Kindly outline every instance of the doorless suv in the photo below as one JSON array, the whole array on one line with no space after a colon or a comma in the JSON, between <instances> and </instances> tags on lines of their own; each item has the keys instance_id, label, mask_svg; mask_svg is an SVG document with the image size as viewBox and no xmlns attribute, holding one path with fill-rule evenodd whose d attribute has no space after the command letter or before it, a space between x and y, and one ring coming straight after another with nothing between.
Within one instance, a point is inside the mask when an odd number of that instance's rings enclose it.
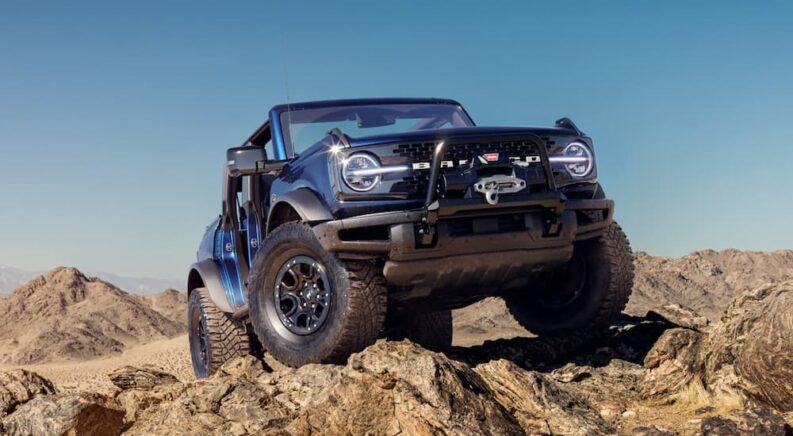
<instances>
[{"instance_id":1,"label":"doorless suv","mask_svg":"<svg viewBox=\"0 0 793 436\"><path fill-rule=\"evenodd\" d=\"M630 243L613 218L614 205L598 183L593 142L568 119L559 119L553 128L477 127L459 102L443 99L399 99L388 98L295 103L273 107L268 120L241 146L227 150L221 214L207 229L188 277L190 347L196 376L207 377L229 358L263 349L292 367L314 362L341 362L381 337L410 339L430 349L442 350L452 344L452 310L491 296L501 296L518 322L536 334L564 334L606 326L625 306L632 288L633 268Z\"/></svg>"}]
</instances>

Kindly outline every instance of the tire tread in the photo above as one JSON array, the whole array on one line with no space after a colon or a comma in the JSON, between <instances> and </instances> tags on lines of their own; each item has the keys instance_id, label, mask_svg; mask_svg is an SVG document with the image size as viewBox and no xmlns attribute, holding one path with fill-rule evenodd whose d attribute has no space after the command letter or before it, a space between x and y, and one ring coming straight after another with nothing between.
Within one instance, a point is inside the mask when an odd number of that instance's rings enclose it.
<instances>
[{"instance_id":1,"label":"tire tread","mask_svg":"<svg viewBox=\"0 0 793 436\"><path fill-rule=\"evenodd\" d=\"M613 222L600 239L607 253L609 272L609 289L597 315L591 323L593 327L602 327L614 320L626 307L632 291L635 270L633 259L633 253L627 237L624 231L618 223Z\"/></svg>"},{"instance_id":2,"label":"tire tread","mask_svg":"<svg viewBox=\"0 0 793 436\"><path fill-rule=\"evenodd\" d=\"M508 294L504 296L509 310L516 320L524 327L536 334L546 335L567 334L584 331L590 331L607 327L625 309L632 291L634 275L633 253L629 242L623 230L615 220L604 231L602 235L596 240L584 242L591 248L593 243L598 244L598 248L601 252L598 260L604 263L598 266L606 269L607 280L602 298L587 319L562 321L578 324L574 327L570 326L565 327L548 325L532 316L533 307L526 305L531 304L523 294ZM582 315L566 315L573 317Z\"/></svg>"},{"instance_id":3,"label":"tire tread","mask_svg":"<svg viewBox=\"0 0 793 436\"><path fill-rule=\"evenodd\" d=\"M192 291L198 295L198 299L205 317L209 339L209 354L210 360L209 365L210 373L214 372L226 362L236 357L247 355L251 353L250 339L243 323L235 320L228 314L220 310L211 300L205 288L200 288Z\"/></svg>"}]
</instances>

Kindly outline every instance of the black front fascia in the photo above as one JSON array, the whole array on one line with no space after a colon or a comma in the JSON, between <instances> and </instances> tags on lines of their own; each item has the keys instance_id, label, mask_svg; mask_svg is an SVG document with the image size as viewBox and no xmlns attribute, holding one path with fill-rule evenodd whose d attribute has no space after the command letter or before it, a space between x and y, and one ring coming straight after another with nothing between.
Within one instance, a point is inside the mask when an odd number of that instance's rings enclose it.
<instances>
[{"instance_id":1,"label":"black front fascia","mask_svg":"<svg viewBox=\"0 0 793 436\"><path fill-rule=\"evenodd\" d=\"M545 183L548 190L545 201L546 207L554 213L554 217L549 224L549 233L556 233L564 208L565 196L557 191L546 147L541 138L533 134L521 133L519 134L476 137L466 137L445 139L438 142L434 150L428 187L423 208L423 214L418 231L422 245L429 245L433 243L436 234L435 225L440 217L453 215L466 211L481 211L488 208L480 199L457 200L449 201L442 199L437 199L438 194L437 188L441 172L441 166L446 150L452 145L479 142L502 142L525 141L533 143L540 157L540 161L545 175ZM517 207L521 206L520 201L508 203ZM536 205L536 198L529 202Z\"/></svg>"}]
</instances>

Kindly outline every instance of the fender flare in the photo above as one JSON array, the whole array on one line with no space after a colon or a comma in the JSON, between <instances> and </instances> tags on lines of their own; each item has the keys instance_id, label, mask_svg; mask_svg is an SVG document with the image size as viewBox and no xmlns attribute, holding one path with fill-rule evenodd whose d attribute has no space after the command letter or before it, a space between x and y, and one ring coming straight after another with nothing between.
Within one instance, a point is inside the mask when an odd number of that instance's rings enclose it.
<instances>
[{"instance_id":1,"label":"fender flare","mask_svg":"<svg viewBox=\"0 0 793 436\"><path fill-rule=\"evenodd\" d=\"M333 220L333 217L328 209L317 196L310 190L306 188L301 188L286 193L277 197L277 201L273 204L269 211L267 220L268 230L273 217L273 212L279 209L279 206L288 205L297 212L303 222L311 224Z\"/></svg>"},{"instance_id":2,"label":"fender flare","mask_svg":"<svg viewBox=\"0 0 793 436\"><path fill-rule=\"evenodd\" d=\"M212 259L205 259L191 265L188 280L188 299L190 294L196 287L202 287L206 288L210 298L215 305L222 311L228 313L234 312L228 301L225 288L222 283L217 265ZM199 279L203 286L196 286Z\"/></svg>"}]
</instances>

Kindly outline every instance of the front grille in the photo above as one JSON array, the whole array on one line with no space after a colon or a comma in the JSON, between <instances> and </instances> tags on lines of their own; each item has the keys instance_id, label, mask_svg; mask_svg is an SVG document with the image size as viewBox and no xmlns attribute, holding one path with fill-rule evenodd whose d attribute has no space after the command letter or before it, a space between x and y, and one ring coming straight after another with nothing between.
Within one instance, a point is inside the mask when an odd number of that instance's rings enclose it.
<instances>
[{"instance_id":1,"label":"front grille","mask_svg":"<svg viewBox=\"0 0 793 436\"><path fill-rule=\"evenodd\" d=\"M534 143L529 141L515 141L511 142L485 142L454 144L448 147L444 155L444 160L450 160L455 161L455 167L459 160L470 160L477 156L490 152L506 153L510 157L523 157L537 154L537 149ZM394 154L411 159L414 162L431 162L433 153L435 147L435 143L415 143L411 144L400 144L393 150Z\"/></svg>"},{"instance_id":2,"label":"front grille","mask_svg":"<svg viewBox=\"0 0 793 436\"><path fill-rule=\"evenodd\" d=\"M461 161L470 162L478 156L491 152L497 152L501 155L505 154L510 158L522 158L540 155L534 142L528 141L511 141L509 142L478 142L454 144L447 147L443 157L443 161L452 161L452 167L442 168L442 172L459 167ZM413 170L410 175L393 185L392 192L405 193L412 196L420 196L425 195L429 184L430 168L436 143L421 142L417 143L397 144L393 150L394 155L406 158L412 163L426 163L428 168ZM542 138L547 142L551 138Z\"/></svg>"},{"instance_id":3,"label":"front grille","mask_svg":"<svg viewBox=\"0 0 793 436\"><path fill-rule=\"evenodd\" d=\"M423 196L426 192L430 177L429 170L424 171L415 171L409 176L404 177L401 181L394 184L392 188L392 192L406 193L412 196Z\"/></svg>"},{"instance_id":4,"label":"front grille","mask_svg":"<svg viewBox=\"0 0 793 436\"><path fill-rule=\"evenodd\" d=\"M432 158L432 154L436 144L432 142L428 143L399 144L392 152L396 155L409 158L413 162L431 161Z\"/></svg>"}]
</instances>

